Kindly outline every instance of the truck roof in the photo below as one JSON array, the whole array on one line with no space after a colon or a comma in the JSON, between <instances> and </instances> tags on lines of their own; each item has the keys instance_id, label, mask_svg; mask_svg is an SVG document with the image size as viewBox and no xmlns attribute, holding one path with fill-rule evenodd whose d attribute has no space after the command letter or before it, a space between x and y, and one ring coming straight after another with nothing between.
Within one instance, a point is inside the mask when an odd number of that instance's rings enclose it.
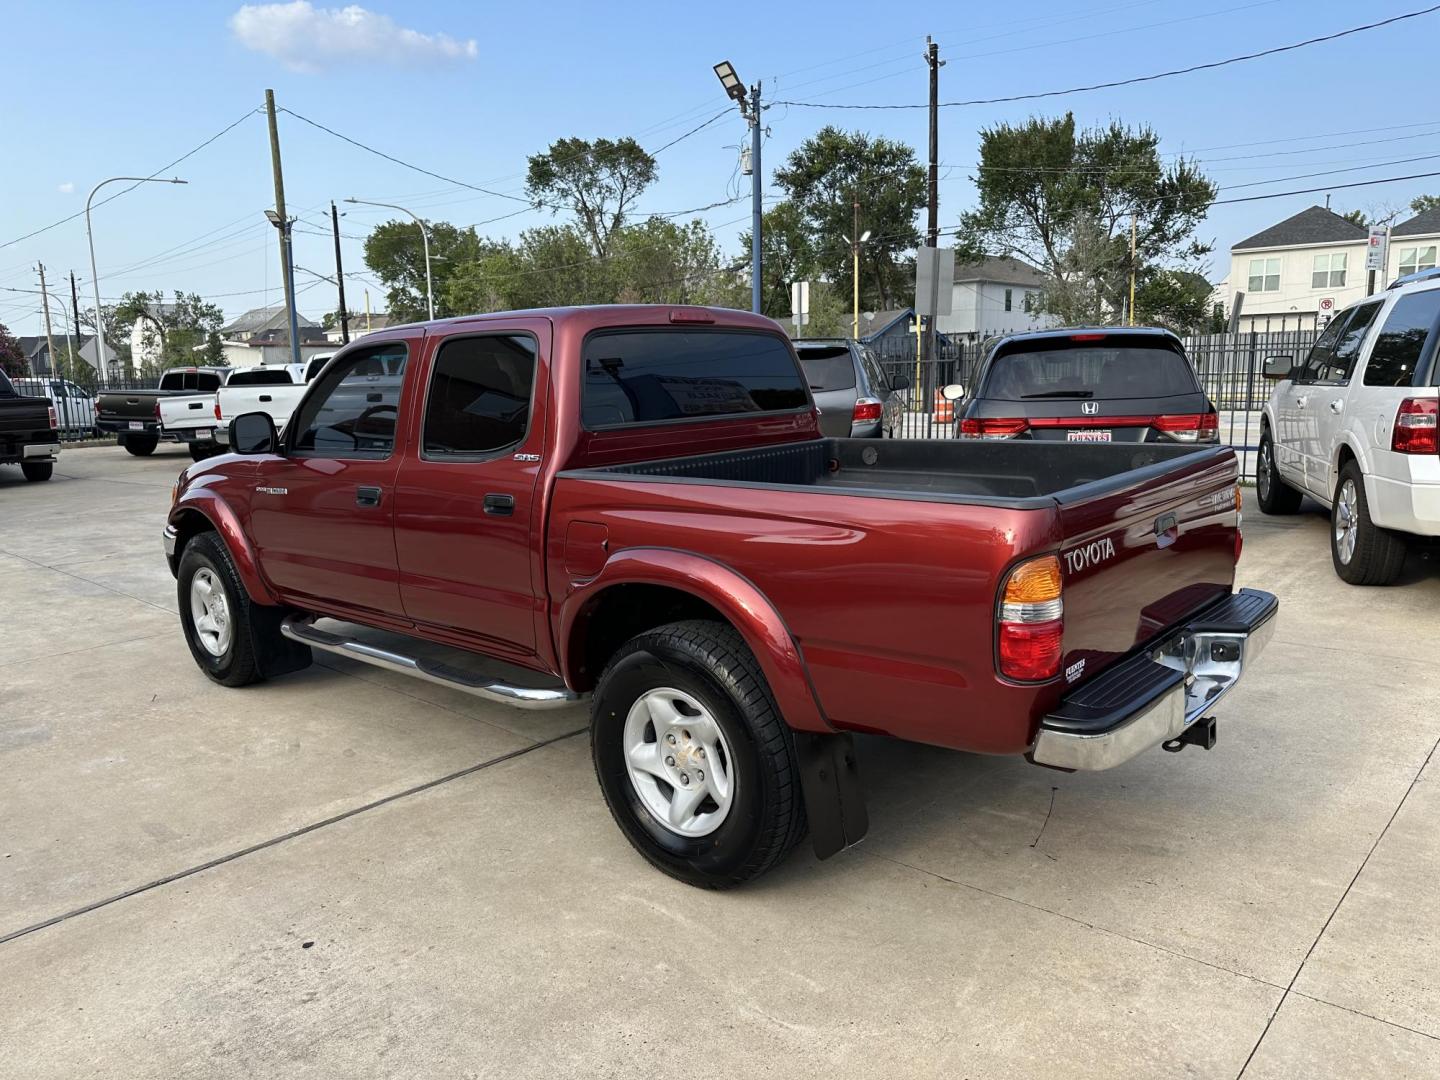
<instances>
[{"instance_id":1,"label":"truck roof","mask_svg":"<svg viewBox=\"0 0 1440 1080\"><path fill-rule=\"evenodd\" d=\"M468 325L527 317L547 318L557 327L578 328L582 332L609 327L641 325L714 326L756 329L784 333L776 322L768 317L734 309L688 305L654 304L615 304L540 308L505 311L452 317L385 327L385 331L422 328L429 332L448 332Z\"/></svg>"}]
</instances>

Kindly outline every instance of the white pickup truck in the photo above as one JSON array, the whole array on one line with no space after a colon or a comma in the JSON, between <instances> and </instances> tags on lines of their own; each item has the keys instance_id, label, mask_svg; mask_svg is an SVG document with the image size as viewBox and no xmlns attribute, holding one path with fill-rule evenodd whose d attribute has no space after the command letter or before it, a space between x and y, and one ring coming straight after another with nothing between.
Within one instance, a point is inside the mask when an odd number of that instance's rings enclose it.
<instances>
[{"instance_id":1,"label":"white pickup truck","mask_svg":"<svg viewBox=\"0 0 1440 1080\"><path fill-rule=\"evenodd\" d=\"M217 424L215 416L216 389L157 398L160 437L184 443L188 447L192 460L199 461L216 453L218 449L214 435Z\"/></svg>"},{"instance_id":2,"label":"white pickup truck","mask_svg":"<svg viewBox=\"0 0 1440 1080\"><path fill-rule=\"evenodd\" d=\"M318 353L304 363L254 367L235 371L215 395L214 414L218 440L223 443L227 440L229 422L237 416L253 412L263 412L271 417L278 431L283 431L287 421L305 393L308 383L325 365L334 353Z\"/></svg>"},{"instance_id":3,"label":"white pickup truck","mask_svg":"<svg viewBox=\"0 0 1440 1080\"><path fill-rule=\"evenodd\" d=\"M1440 443L1436 437L1440 412L1440 270L1427 270L1397 280L1385 293L1362 300L1337 314L1300 364L1288 357L1267 357L1265 376L1280 379L1263 413L1256 476L1259 506L1267 514L1294 514L1306 494L1330 508L1332 560L1338 576L1352 585L1391 584L1401 574L1410 536L1440 537Z\"/></svg>"}]
</instances>

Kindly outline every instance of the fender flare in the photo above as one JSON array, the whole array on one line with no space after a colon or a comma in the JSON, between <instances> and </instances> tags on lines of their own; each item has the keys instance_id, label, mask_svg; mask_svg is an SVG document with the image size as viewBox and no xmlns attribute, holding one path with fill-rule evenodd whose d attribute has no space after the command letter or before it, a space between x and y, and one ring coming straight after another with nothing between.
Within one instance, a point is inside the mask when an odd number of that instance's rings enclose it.
<instances>
[{"instance_id":1,"label":"fender flare","mask_svg":"<svg viewBox=\"0 0 1440 1080\"><path fill-rule=\"evenodd\" d=\"M170 525L178 528L186 513L197 513L208 521L224 542L252 602L263 605L273 606L279 603L279 599L261 574L253 546L244 532L232 508L223 500L202 488L188 492L172 507L167 520Z\"/></svg>"},{"instance_id":2,"label":"fender flare","mask_svg":"<svg viewBox=\"0 0 1440 1080\"><path fill-rule=\"evenodd\" d=\"M1362 442L1351 434L1342 434L1331 453L1328 465L1328 491L1333 493L1338 482L1342 452L1348 449L1351 455L1357 462L1361 471L1367 501L1374 505L1374 493L1372 489L1372 471L1365 447Z\"/></svg>"},{"instance_id":3,"label":"fender flare","mask_svg":"<svg viewBox=\"0 0 1440 1080\"><path fill-rule=\"evenodd\" d=\"M763 670L784 720L794 730L825 734L835 731L822 713L801 651L777 610L755 584L731 567L694 553L665 548L629 548L612 555L598 574L573 590L560 604L557 640L561 670L572 687L583 660L583 618L608 588L619 585L640 584L668 587L688 593L716 608L741 634Z\"/></svg>"}]
</instances>

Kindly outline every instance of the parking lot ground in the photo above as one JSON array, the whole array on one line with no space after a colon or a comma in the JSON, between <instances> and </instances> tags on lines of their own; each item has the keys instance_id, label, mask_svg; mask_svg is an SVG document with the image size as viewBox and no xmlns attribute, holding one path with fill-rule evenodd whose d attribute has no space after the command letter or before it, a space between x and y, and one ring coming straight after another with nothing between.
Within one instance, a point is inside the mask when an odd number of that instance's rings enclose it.
<instances>
[{"instance_id":1,"label":"parking lot ground","mask_svg":"<svg viewBox=\"0 0 1440 1080\"><path fill-rule=\"evenodd\" d=\"M1397 588L1354 590L1333 576L1323 514L1268 520L1249 506L1239 583L1276 590L1284 605L1275 643L1221 708L1217 749L1147 754L1110 773L1081 775L872 739L860 744L873 830L863 845L821 864L803 850L755 885L722 895L689 889L649 869L611 825L590 768L583 707L537 718L327 657L305 672L243 691L212 686L193 665L181 638L158 536L173 479L189 460L168 448L145 460L101 448L67 451L47 485L0 474L0 1078L533 1076L1432 1077L1440 1074L1440 828L1440 668L1440 560L1416 551Z\"/></svg>"}]
</instances>

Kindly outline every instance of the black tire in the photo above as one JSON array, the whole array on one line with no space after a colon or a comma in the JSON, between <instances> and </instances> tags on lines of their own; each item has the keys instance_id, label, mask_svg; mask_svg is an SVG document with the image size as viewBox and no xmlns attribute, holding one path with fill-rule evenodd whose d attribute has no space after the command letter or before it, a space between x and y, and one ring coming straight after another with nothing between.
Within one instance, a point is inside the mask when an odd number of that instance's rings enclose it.
<instances>
[{"instance_id":1,"label":"black tire","mask_svg":"<svg viewBox=\"0 0 1440 1080\"><path fill-rule=\"evenodd\" d=\"M188 447L190 456L193 462L199 462L215 455L216 451L214 444L204 444L196 442L189 442Z\"/></svg>"},{"instance_id":2,"label":"black tire","mask_svg":"<svg viewBox=\"0 0 1440 1080\"><path fill-rule=\"evenodd\" d=\"M177 575L177 595L181 621L187 643L198 666L215 682L232 687L246 686L272 676L303 668L311 662L311 649L281 636L279 625L286 611L252 602L225 545L216 533L207 531L192 536L182 552ZM192 608L191 587L197 574L204 572L223 595L225 621L229 625L228 645L218 655L203 645Z\"/></svg>"},{"instance_id":3,"label":"black tire","mask_svg":"<svg viewBox=\"0 0 1440 1080\"><path fill-rule=\"evenodd\" d=\"M1301 492L1290 486L1282 479L1275 464L1273 444L1269 432L1265 430L1261 436L1259 450L1257 454L1256 475L1257 502L1262 512L1273 516L1294 514L1299 510L1303 497Z\"/></svg>"},{"instance_id":4,"label":"black tire","mask_svg":"<svg viewBox=\"0 0 1440 1080\"><path fill-rule=\"evenodd\" d=\"M1377 526L1370 517L1361 470L1353 459L1342 467L1337 482L1331 509L1331 538L1332 560L1337 575L1349 584L1365 586L1391 585L1402 572L1408 546L1402 535ZM1354 534L1348 557L1341 538L1346 531L1341 524L1348 514L1354 523Z\"/></svg>"},{"instance_id":5,"label":"black tire","mask_svg":"<svg viewBox=\"0 0 1440 1080\"><path fill-rule=\"evenodd\" d=\"M26 481L37 482L49 480L52 476L54 468L54 462L48 461L44 462L23 462L21 466L22 472Z\"/></svg>"},{"instance_id":6,"label":"black tire","mask_svg":"<svg viewBox=\"0 0 1440 1080\"><path fill-rule=\"evenodd\" d=\"M122 444L127 452L135 456L148 456L152 454L158 445L158 437L153 435L133 436L122 436Z\"/></svg>"},{"instance_id":7,"label":"black tire","mask_svg":"<svg viewBox=\"0 0 1440 1080\"><path fill-rule=\"evenodd\" d=\"M695 886L718 889L737 886L763 874L783 859L807 832L797 756L792 734L779 714L761 669L738 632L726 624L700 619L668 624L631 638L611 659L599 681L592 706L592 758L602 793L618 826L638 852L664 873ZM628 714L643 694L661 688L674 688L700 702L717 723L728 750L733 800L723 821L710 834L694 838L678 835L651 813L630 777L622 738Z\"/></svg>"}]
</instances>

